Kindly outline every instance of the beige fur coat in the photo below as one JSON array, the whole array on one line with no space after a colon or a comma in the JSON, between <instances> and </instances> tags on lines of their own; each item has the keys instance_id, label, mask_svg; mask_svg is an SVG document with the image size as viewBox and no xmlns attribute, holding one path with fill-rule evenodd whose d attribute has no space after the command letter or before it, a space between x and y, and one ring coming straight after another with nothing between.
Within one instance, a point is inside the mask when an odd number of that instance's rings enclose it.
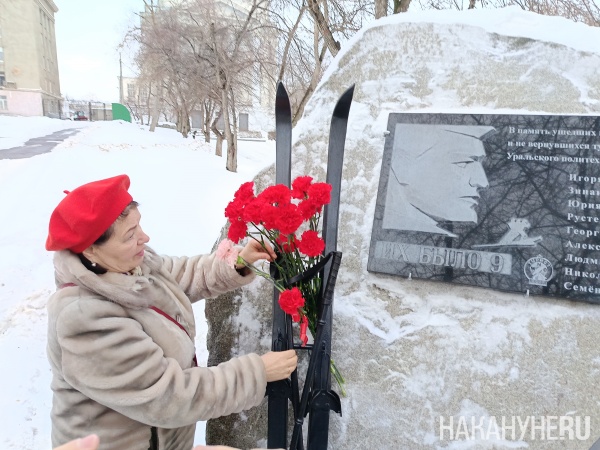
<instances>
[{"instance_id":1,"label":"beige fur coat","mask_svg":"<svg viewBox=\"0 0 600 450\"><path fill-rule=\"evenodd\" d=\"M255 354L235 358L216 367L193 367L195 325L191 302L204 298L210 298L249 283L254 276L242 276L212 255L176 258L160 256L147 247L140 276L111 273L96 275L84 267L77 256L69 251L56 252L54 260L58 288L48 302L48 355L53 374L52 439L54 446L91 433L99 434L102 449L147 450L150 444L152 429L156 429L159 450L191 450L196 422L234 413L257 406L265 396L266 374L261 358ZM177 321L187 332L163 315L150 307L157 308Z\"/></svg>"}]
</instances>

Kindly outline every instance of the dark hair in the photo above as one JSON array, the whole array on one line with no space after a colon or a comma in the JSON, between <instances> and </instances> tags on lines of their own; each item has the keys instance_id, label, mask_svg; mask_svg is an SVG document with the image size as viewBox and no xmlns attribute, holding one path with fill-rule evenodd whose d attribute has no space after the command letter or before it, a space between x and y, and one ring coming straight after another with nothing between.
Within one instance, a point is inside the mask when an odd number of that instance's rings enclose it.
<instances>
[{"instance_id":1,"label":"dark hair","mask_svg":"<svg viewBox=\"0 0 600 450\"><path fill-rule=\"evenodd\" d=\"M115 221L92 245L101 245L107 242L114 233L114 224L117 220L122 219L128 216L132 208L139 206L139 203L133 200L127 205L123 211ZM102 267L98 265L93 265L91 261L82 254L84 253L78 253L79 258L83 265L89 270L97 274L103 274L108 271Z\"/></svg>"},{"instance_id":2,"label":"dark hair","mask_svg":"<svg viewBox=\"0 0 600 450\"><path fill-rule=\"evenodd\" d=\"M115 221L92 245L101 245L105 243L114 233L114 223L118 220L127 217L133 207L138 207L139 203L133 200L127 205L123 211Z\"/></svg>"}]
</instances>

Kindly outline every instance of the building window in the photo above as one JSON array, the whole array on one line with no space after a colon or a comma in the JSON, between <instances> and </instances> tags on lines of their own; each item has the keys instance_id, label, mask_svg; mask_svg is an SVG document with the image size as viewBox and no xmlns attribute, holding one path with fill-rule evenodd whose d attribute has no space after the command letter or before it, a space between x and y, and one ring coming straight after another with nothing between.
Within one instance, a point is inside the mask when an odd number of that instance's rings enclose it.
<instances>
[{"instance_id":1,"label":"building window","mask_svg":"<svg viewBox=\"0 0 600 450\"><path fill-rule=\"evenodd\" d=\"M239 116L239 130L242 131L248 131L249 127L249 117L247 113L240 113Z\"/></svg>"},{"instance_id":2,"label":"building window","mask_svg":"<svg viewBox=\"0 0 600 450\"><path fill-rule=\"evenodd\" d=\"M5 96L0 96L0 110L8 110L8 104L7 97Z\"/></svg>"},{"instance_id":3,"label":"building window","mask_svg":"<svg viewBox=\"0 0 600 450\"><path fill-rule=\"evenodd\" d=\"M5 86L6 83L5 74L4 72L0 72L0 86Z\"/></svg>"},{"instance_id":4,"label":"building window","mask_svg":"<svg viewBox=\"0 0 600 450\"><path fill-rule=\"evenodd\" d=\"M128 100L134 100L135 98L135 84L128 84L127 87L127 94Z\"/></svg>"},{"instance_id":5,"label":"building window","mask_svg":"<svg viewBox=\"0 0 600 450\"><path fill-rule=\"evenodd\" d=\"M3 62L4 60L4 54L3 49L4 48L0 47L0 62Z\"/></svg>"}]
</instances>

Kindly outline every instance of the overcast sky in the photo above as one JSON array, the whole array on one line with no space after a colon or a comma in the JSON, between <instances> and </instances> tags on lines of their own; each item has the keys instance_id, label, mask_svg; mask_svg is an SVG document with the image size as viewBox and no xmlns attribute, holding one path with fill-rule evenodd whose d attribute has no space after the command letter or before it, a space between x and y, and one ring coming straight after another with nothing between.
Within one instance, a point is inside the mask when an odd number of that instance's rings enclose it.
<instances>
[{"instance_id":1,"label":"overcast sky","mask_svg":"<svg viewBox=\"0 0 600 450\"><path fill-rule=\"evenodd\" d=\"M143 10L144 0L107 0L97 1L53 0L59 10L55 15L55 23L61 95L80 100L96 100L108 102L118 102L119 53L117 48L131 25L139 23L136 14ZM123 76L134 75L126 50L123 54Z\"/></svg>"}]
</instances>

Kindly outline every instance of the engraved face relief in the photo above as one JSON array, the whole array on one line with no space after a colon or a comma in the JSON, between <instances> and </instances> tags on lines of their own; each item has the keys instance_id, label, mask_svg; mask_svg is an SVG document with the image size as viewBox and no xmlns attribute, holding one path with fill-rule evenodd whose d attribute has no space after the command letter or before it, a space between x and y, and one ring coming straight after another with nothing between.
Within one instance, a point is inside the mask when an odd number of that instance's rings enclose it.
<instances>
[{"instance_id":1,"label":"engraved face relief","mask_svg":"<svg viewBox=\"0 0 600 450\"><path fill-rule=\"evenodd\" d=\"M494 131L494 127L482 126L397 124L393 152L391 163L383 222L383 228L452 234L436 226L437 222L444 221L477 223L477 213L475 209L480 199L479 189L487 188L489 184L481 162L486 155L482 137Z\"/></svg>"}]
</instances>

